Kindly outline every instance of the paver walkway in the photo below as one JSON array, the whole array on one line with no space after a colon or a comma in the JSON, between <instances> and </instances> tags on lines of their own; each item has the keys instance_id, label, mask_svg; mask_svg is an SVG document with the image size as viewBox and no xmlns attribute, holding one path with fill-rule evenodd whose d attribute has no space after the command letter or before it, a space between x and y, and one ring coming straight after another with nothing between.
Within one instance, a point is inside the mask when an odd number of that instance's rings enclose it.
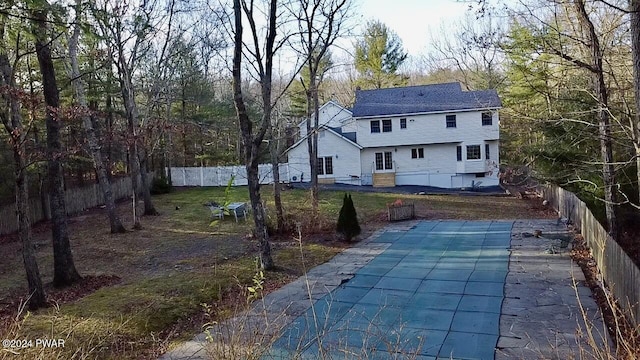
<instances>
[{"instance_id":1,"label":"paver walkway","mask_svg":"<svg viewBox=\"0 0 640 360\"><path fill-rule=\"evenodd\" d=\"M506 221L414 221L391 224L325 263L310 270L302 277L257 301L250 310L215 326L162 356L163 360L242 358L247 356L229 352L238 344L254 354L275 340L263 359L458 359L572 359L579 353L578 327L584 330L583 309L594 329L604 329L598 309L583 281L582 271L568 257L567 227L555 219ZM542 231L540 239L531 235L536 229ZM580 294L581 310L575 295Z\"/></svg>"}]
</instances>

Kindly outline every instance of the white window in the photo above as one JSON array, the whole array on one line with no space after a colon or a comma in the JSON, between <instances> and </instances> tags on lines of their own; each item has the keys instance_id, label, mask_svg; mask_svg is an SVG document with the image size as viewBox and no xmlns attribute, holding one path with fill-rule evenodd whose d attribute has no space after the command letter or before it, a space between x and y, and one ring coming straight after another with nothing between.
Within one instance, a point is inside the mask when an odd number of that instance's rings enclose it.
<instances>
[{"instance_id":1,"label":"white window","mask_svg":"<svg viewBox=\"0 0 640 360\"><path fill-rule=\"evenodd\" d=\"M332 157L321 157L319 158L318 159L318 174L321 175L332 175L333 173Z\"/></svg>"},{"instance_id":2,"label":"white window","mask_svg":"<svg viewBox=\"0 0 640 360\"><path fill-rule=\"evenodd\" d=\"M467 160L476 160L481 159L481 156L480 145L469 145L465 148L467 148Z\"/></svg>"},{"instance_id":3,"label":"white window","mask_svg":"<svg viewBox=\"0 0 640 360\"><path fill-rule=\"evenodd\" d=\"M385 157L385 169L392 169L393 167L392 162L393 164L392 156L392 152L386 152L384 153Z\"/></svg>"},{"instance_id":4,"label":"white window","mask_svg":"<svg viewBox=\"0 0 640 360\"><path fill-rule=\"evenodd\" d=\"M393 167L392 152L377 152L379 153L375 153L375 162L376 170L388 170L393 169Z\"/></svg>"},{"instance_id":5,"label":"white window","mask_svg":"<svg viewBox=\"0 0 640 360\"><path fill-rule=\"evenodd\" d=\"M382 131L385 132L391 132L392 130L392 124L391 120L382 120Z\"/></svg>"},{"instance_id":6,"label":"white window","mask_svg":"<svg viewBox=\"0 0 640 360\"><path fill-rule=\"evenodd\" d=\"M371 133L380 133L380 121L378 120L371 120L370 123Z\"/></svg>"},{"instance_id":7,"label":"white window","mask_svg":"<svg viewBox=\"0 0 640 360\"><path fill-rule=\"evenodd\" d=\"M424 148L412 148L411 151L412 154L411 155L412 159L416 159L420 158L420 159L424 158Z\"/></svg>"},{"instance_id":8,"label":"white window","mask_svg":"<svg viewBox=\"0 0 640 360\"><path fill-rule=\"evenodd\" d=\"M485 126L491 126L492 124L492 113L490 112L483 112L482 115L482 125Z\"/></svg>"},{"instance_id":9,"label":"white window","mask_svg":"<svg viewBox=\"0 0 640 360\"><path fill-rule=\"evenodd\" d=\"M446 115L446 127L449 128L456 128L456 115Z\"/></svg>"}]
</instances>

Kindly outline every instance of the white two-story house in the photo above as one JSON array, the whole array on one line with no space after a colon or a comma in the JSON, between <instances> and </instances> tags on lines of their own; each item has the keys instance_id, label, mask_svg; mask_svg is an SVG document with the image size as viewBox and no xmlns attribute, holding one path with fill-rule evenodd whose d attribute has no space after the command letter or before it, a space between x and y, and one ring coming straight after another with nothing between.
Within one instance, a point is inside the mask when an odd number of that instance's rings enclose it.
<instances>
[{"instance_id":1,"label":"white two-story house","mask_svg":"<svg viewBox=\"0 0 640 360\"><path fill-rule=\"evenodd\" d=\"M320 110L320 125L318 145L319 182L335 182L379 186L416 185L455 188L498 185L499 143L499 118L498 113L501 103L495 91L463 91L458 83L441 84L372 90L360 90L356 92L356 99L352 112L333 102L326 103ZM292 181L309 181L309 170L306 140L306 122L301 123L301 139L287 151Z\"/></svg>"}]
</instances>

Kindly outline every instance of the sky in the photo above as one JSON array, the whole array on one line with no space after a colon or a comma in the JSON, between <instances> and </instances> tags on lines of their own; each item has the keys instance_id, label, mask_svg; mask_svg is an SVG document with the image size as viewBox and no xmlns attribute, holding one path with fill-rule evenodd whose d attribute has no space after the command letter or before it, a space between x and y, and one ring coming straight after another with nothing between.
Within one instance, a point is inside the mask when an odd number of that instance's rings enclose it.
<instances>
[{"instance_id":1,"label":"sky","mask_svg":"<svg viewBox=\"0 0 640 360\"><path fill-rule=\"evenodd\" d=\"M376 19L381 21L398 34L402 40L404 49L412 56L418 56L425 53L432 33L436 35L443 25L450 24L462 18L465 14L469 6L469 1L443 0L357 0L355 9L357 22L363 28L368 20ZM356 33L362 33L362 30L356 29Z\"/></svg>"}]
</instances>

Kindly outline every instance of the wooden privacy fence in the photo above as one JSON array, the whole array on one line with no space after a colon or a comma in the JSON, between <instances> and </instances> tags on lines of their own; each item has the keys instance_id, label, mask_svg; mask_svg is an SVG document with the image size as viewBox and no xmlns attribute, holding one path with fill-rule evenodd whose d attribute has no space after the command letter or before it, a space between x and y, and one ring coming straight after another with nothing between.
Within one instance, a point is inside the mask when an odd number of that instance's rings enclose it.
<instances>
[{"instance_id":1,"label":"wooden privacy fence","mask_svg":"<svg viewBox=\"0 0 640 360\"><path fill-rule=\"evenodd\" d=\"M103 194L98 184L93 184L85 187L69 189L65 193L66 206L67 214L71 215L76 214L91 208L104 204ZM0 207L0 235L12 233L18 230L17 217L14 203ZM48 196L45 196L44 205L41 198L32 198L29 200L30 216L32 224L50 217L50 206ZM112 190L115 200L130 197L132 190L130 177L124 177L112 180ZM149 172L148 180L152 182L153 174Z\"/></svg>"},{"instance_id":2,"label":"wooden privacy fence","mask_svg":"<svg viewBox=\"0 0 640 360\"><path fill-rule=\"evenodd\" d=\"M640 270L618 244L612 239L583 202L574 194L559 187L548 185L540 188L544 199L548 200L551 205L558 210L561 216L566 217L579 228L591 251L604 280L609 286L614 296L625 310L634 315L635 325L640 325Z\"/></svg>"}]
</instances>

